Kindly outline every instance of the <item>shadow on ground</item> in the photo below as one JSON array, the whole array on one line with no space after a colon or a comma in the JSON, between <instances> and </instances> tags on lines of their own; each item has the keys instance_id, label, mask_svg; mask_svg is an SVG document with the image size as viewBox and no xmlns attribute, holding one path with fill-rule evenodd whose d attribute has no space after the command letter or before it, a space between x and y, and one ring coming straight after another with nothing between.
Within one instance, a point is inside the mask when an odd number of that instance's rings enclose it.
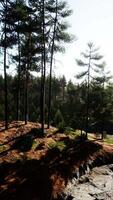
<instances>
[{"instance_id":1,"label":"shadow on ground","mask_svg":"<svg viewBox=\"0 0 113 200\"><path fill-rule=\"evenodd\" d=\"M14 149L19 151L20 152L26 152L30 150L31 150L33 143L36 138L41 138L44 136L41 133L41 129L36 128L32 128L30 131L23 133L23 135L21 134L18 136L17 137L15 132L15 136L9 139L5 142L1 144L0 145L4 146L5 145L10 145L10 148L1 152L0 151L0 156L6 155L8 152ZM17 131L18 133L18 130Z\"/></svg>"}]
</instances>

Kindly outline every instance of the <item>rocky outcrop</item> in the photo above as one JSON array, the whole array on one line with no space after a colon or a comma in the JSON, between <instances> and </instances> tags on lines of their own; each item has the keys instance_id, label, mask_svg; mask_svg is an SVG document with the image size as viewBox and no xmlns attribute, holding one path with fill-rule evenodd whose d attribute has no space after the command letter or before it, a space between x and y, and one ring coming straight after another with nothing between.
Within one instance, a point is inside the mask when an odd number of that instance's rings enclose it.
<instances>
[{"instance_id":1,"label":"rocky outcrop","mask_svg":"<svg viewBox=\"0 0 113 200\"><path fill-rule=\"evenodd\" d=\"M78 171L78 178L77 176L71 179L68 183L62 195L62 199L65 200L113 200L113 164L109 165L105 165L100 167L97 167L93 168L90 172L90 169L88 165L86 171L85 175L82 175L81 173L81 177ZM81 171L83 171L82 168ZM80 169L79 170L80 172Z\"/></svg>"}]
</instances>

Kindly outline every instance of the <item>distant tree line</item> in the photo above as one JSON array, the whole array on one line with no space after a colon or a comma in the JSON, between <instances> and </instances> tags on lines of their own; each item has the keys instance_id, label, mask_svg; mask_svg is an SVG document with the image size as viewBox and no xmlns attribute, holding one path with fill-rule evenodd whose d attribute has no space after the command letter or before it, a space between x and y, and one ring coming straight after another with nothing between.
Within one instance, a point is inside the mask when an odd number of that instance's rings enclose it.
<instances>
[{"instance_id":1,"label":"distant tree line","mask_svg":"<svg viewBox=\"0 0 113 200\"><path fill-rule=\"evenodd\" d=\"M86 131L86 127L88 132L98 132L103 133L101 132L106 131L111 134L113 130L113 84L109 82L103 87L103 84L93 81L90 82L90 90L88 122L88 127L86 126L87 104L87 84L88 83L84 82L80 84L75 84L71 81L67 82L64 76L60 78L52 77L51 84L51 117L50 124L57 127L62 128L69 127ZM29 92L28 101L28 120L30 121L41 122L40 115L40 87L41 77L35 77L29 74L28 88ZM15 103L17 96L17 75L13 77L11 76L7 76L8 82L8 109L9 121L16 120L16 110L17 108ZM24 77L21 77L20 82L20 99L19 120L25 120L24 116L25 110L25 102ZM4 79L1 75L0 78L0 120L4 120ZM49 122L48 121L48 103L49 99L48 95L49 87L49 75L45 80L46 93L45 98L45 123Z\"/></svg>"}]
</instances>

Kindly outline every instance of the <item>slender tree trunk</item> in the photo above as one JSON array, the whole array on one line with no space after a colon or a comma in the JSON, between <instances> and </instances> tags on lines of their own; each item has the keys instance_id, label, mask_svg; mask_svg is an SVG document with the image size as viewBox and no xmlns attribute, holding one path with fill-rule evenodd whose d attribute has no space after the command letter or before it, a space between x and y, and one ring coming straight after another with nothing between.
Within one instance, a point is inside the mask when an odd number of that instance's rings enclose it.
<instances>
[{"instance_id":1,"label":"slender tree trunk","mask_svg":"<svg viewBox=\"0 0 113 200\"><path fill-rule=\"evenodd\" d=\"M28 120L28 69L26 69L26 73L25 82L25 124L27 124ZM27 66L27 68L28 68L28 67Z\"/></svg>"},{"instance_id":2,"label":"slender tree trunk","mask_svg":"<svg viewBox=\"0 0 113 200\"><path fill-rule=\"evenodd\" d=\"M90 74L91 60L91 54L90 52L89 58L89 62L88 71L88 75L87 88L87 104L86 117L86 138L88 138L88 134L89 120L89 98L90 84Z\"/></svg>"},{"instance_id":3,"label":"slender tree trunk","mask_svg":"<svg viewBox=\"0 0 113 200\"><path fill-rule=\"evenodd\" d=\"M62 89L62 100L64 104L65 91L65 86L63 82Z\"/></svg>"},{"instance_id":4,"label":"slender tree trunk","mask_svg":"<svg viewBox=\"0 0 113 200\"><path fill-rule=\"evenodd\" d=\"M30 60L31 59L30 52L31 38L31 33L29 33L28 40L28 56L26 70L25 85L25 124L27 124L29 116L28 118L28 89L29 75Z\"/></svg>"},{"instance_id":5,"label":"slender tree trunk","mask_svg":"<svg viewBox=\"0 0 113 200\"><path fill-rule=\"evenodd\" d=\"M20 48L20 36L18 32L18 53L19 57L18 64L18 76L17 89L17 113L16 117L17 121L19 120L20 106L20 70L21 72L20 67L20 61L21 57Z\"/></svg>"},{"instance_id":6,"label":"slender tree trunk","mask_svg":"<svg viewBox=\"0 0 113 200\"><path fill-rule=\"evenodd\" d=\"M42 78L41 76L42 82L41 97L42 102L41 103L41 123L42 135L44 135L44 131L45 115L45 84L46 68L46 58L45 43L45 0L43 0L42 3L42 20L43 18L42 25L42 39L43 37L42 42L43 49L42 56Z\"/></svg>"},{"instance_id":7,"label":"slender tree trunk","mask_svg":"<svg viewBox=\"0 0 113 200\"><path fill-rule=\"evenodd\" d=\"M7 37L6 30L6 20L7 16L6 18L7 14L7 0L5 2L5 20L4 24L5 22L4 27L4 37L5 35L4 40L4 83L5 97L5 128L7 131L8 127L8 102L7 97L8 99L7 94L8 96L7 89L7 79L6 64L6 59L7 61L6 54L7 54L6 49L7 51L6 42Z\"/></svg>"},{"instance_id":8,"label":"slender tree trunk","mask_svg":"<svg viewBox=\"0 0 113 200\"><path fill-rule=\"evenodd\" d=\"M41 116L40 120L41 122L41 128L43 133L44 129L44 111L43 98L44 98L43 93L43 76L44 72L43 61L43 52L42 54L41 63L42 61L41 66L42 66L41 71L41 85L40 92L41 90L40 101L40 106L41 104L40 108Z\"/></svg>"},{"instance_id":9,"label":"slender tree trunk","mask_svg":"<svg viewBox=\"0 0 113 200\"><path fill-rule=\"evenodd\" d=\"M56 0L56 13L54 25L53 36L51 49L51 53L50 68L49 83L49 96L48 100L49 98L48 107L48 130L50 126L51 114L51 101L52 87L51 82L52 84L52 71L53 61L54 49L55 35L56 31L57 17L57 12L58 0Z\"/></svg>"},{"instance_id":10,"label":"slender tree trunk","mask_svg":"<svg viewBox=\"0 0 113 200\"><path fill-rule=\"evenodd\" d=\"M101 136L101 140L105 139L104 138L104 120L102 116L102 125L101 132L102 130ZM103 88L102 95L102 108L103 110L104 100L104 81L103 83L102 90Z\"/></svg>"}]
</instances>

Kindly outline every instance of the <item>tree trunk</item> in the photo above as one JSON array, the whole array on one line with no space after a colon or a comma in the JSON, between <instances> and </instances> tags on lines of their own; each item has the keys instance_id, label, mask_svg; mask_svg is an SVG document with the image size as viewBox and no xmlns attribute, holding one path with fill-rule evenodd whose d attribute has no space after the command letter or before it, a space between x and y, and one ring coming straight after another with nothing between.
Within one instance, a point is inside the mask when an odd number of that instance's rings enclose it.
<instances>
[{"instance_id":1,"label":"tree trunk","mask_svg":"<svg viewBox=\"0 0 113 200\"><path fill-rule=\"evenodd\" d=\"M31 38L31 33L29 33L28 38L28 56L26 70L25 85L25 124L27 124L29 116L28 118L28 89L29 75L30 60L31 59L30 52Z\"/></svg>"},{"instance_id":2,"label":"tree trunk","mask_svg":"<svg viewBox=\"0 0 113 200\"><path fill-rule=\"evenodd\" d=\"M17 111L16 120L18 121L19 120L20 106L20 61L21 57L20 53L21 55L20 50L20 37L18 32L18 53L19 57L18 64L18 76L17 89Z\"/></svg>"},{"instance_id":3,"label":"tree trunk","mask_svg":"<svg viewBox=\"0 0 113 200\"><path fill-rule=\"evenodd\" d=\"M88 75L87 88L87 104L86 117L86 138L88 138L88 134L89 120L89 97L90 83L90 70L91 62L90 64L91 60L91 54L90 52L89 58L89 62L88 71Z\"/></svg>"},{"instance_id":4,"label":"tree trunk","mask_svg":"<svg viewBox=\"0 0 113 200\"><path fill-rule=\"evenodd\" d=\"M6 69L7 65L6 64L6 58L7 60L6 55L7 52L5 51L7 50L6 43L7 36L6 31L6 25L7 11L7 0L6 0L5 5L5 20L4 24L5 22L4 27L4 37L5 35L4 42L4 83L5 97L5 128L7 131L8 127L8 105L7 94L8 96L7 91L7 74Z\"/></svg>"},{"instance_id":5,"label":"tree trunk","mask_svg":"<svg viewBox=\"0 0 113 200\"><path fill-rule=\"evenodd\" d=\"M42 73L41 82L42 80L41 86L42 84L41 88L42 86L41 91L41 123L42 135L44 135L44 131L45 115L45 84L46 68L46 59L45 44L45 0L43 0L42 3L42 20L43 18L42 25L42 39L43 37L42 42L43 49L42 56Z\"/></svg>"},{"instance_id":6,"label":"tree trunk","mask_svg":"<svg viewBox=\"0 0 113 200\"><path fill-rule=\"evenodd\" d=\"M50 126L51 114L51 97L52 89L51 85L52 79L52 70L53 62L54 48L55 36L56 30L57 16L57 11L58 1L56 0L56 13L54 25L53 36L51 49L51 53L50 68L49 83L49 96L48 100L49 98L48 107L48 130Z\"/></svg>"},{"instance_id":7,"label":"tree trunk","mask_svg":"<svg viewBox=\"0 0 113 200\"><path fill-rule=\"evenodd\" d=\"M28 69L26 69L26 73L25 82L25 126L27 124L28 120Z\"/></svg>"}]
</instances>

